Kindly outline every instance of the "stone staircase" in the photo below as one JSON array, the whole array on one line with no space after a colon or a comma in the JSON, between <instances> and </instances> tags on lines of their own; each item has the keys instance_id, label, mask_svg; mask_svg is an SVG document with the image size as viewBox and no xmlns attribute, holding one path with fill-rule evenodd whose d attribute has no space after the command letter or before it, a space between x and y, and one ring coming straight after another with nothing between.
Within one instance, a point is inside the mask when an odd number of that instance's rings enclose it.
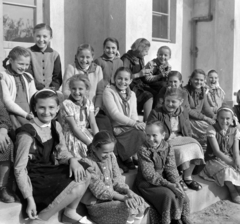
<instances>
[{"instance_id":1,"label":"stone staircase","mask_svg":"<svg viewBox=\"0 0 240 224\"><path fill-rule=\"evenodd\" d=\"M191 212L199 211L203 209L220 200L228 198L229 196L227 188L223 187L223 188L218 186L213 182L206 181L201 178L197 176L194 176L194 179L200 183L203 188L199 191L189 190L186 192L190 200ZM29 222L22 219L21 212L21 203L16 203L8 204L0 202L0 224L26 224ZM124 175L125 181L131 188L134 182L136 176L137 170L128 172L130 173ZM52 217L48 222L50 224L59 224L62 222L59 222L61 214L59 213ZM134 224L149 224L149 218L147 214L143 219ZM80 214L84 213L80 206L79 210Z\"/></svg>"}]
</instances>

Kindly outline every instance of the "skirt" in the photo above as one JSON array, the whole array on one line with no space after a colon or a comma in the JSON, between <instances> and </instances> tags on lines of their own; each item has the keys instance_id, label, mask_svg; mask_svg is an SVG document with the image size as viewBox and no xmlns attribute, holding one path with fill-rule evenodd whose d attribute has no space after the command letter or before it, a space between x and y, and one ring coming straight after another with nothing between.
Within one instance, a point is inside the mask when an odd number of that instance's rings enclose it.
<instances>
[{"instance_id":1,"label":"skirt","mask_svg":"<svg viewBox=\"0 0 240 224\"><path fill-rule=\"evenodd\" d=\"M201 177L205 179L214 181L220 186L224 186L224 182L227 181L231 182L232 184L236 186L240 186L240 172L235 169L234 167L230 166L220 159L219 158L215 158L206 162L206 165L202 172L200 174Z\"/></svg>"},{"instance_id":2,"label":"skirt","mask_svg":"<svg viewBox=\"0 0 240 224\"><path fill-rule=\"evenodd\" d=\"M75 137L71 131L67 132L65 132L64 135L66 143L68 149L75 158L80 158L78 159L84 158L88 155L87 154L88 149L86 144L85 144L76 137ZM92 141L93 140L93 136L91 132L90 132L91 130L86 129L88 128L81 128L81 130L85 135L88 139Z\"/></svg>"},{"instance_id":3,"label":"skirt","mask_svg":"<svg viewBox=\"0 0 240 224\"><path fill-rule=\"evenodd\" d=\"M0 151L0 162L7 161L13 162L14 161L13 158L13 154L14 146L12 141L10 139L10 145L9 143L8 147L4 153L1 153Z\"/></svg>"},{"instance_id":4,"label":"skirt","mask_svg":"<svg viewBox=\"0 0 240 224\"><path fill-rule=\"evenodd\" d=\"M204 166L205 162L204 161L204 155L203 150L200 144L194 139L190 137L185 137L179 136L175 138L168 141L174 150L175 154L176 164L179 170L185 170L189 168L191 163L192 164L199 166Z\"/></svg>"},{"instance_id":5,"label":"skirt","mask_svg":"<svg viewBox=\"0 0 240 224\"><path fill-rule=\"evenodd\" d=\"M207 142L207 131L209 124L207 122L200 120L190 120L191 128L193 133L192 137L198 141L201 145L202 147L206 148Z\"/></svg>"},{"instance_id":6,"label":"skirt","mask_svg":"<svg viewBox=\"0 0 240 224\"><path fill-rule=\"evenodd\" d=\"M91 205L87 206L88 213L90 217L91 220L99 224L125 224L130 215L135 215L139 213L144 213L145 209L149 206L145 203L141 205L140 205L138 209L132 209L127 207L125 203L126 202L117 201L113 200L115 201L104 202L95 204L96 205Z\"/></svg>"},{"instance_id":7,"label":"skirt","mask_svg":"<svg viewBox=\"0 0 240 224\"><path fill-rule=\"evenodd\" d=\"M182 200L181 198L177 198L176 196L169 188L161 186L156 186L152 185L145 181L143 181L139 183L137 187L144 199L150 204L151 204L154 209L150 209L150 216L151 224L170 224L172 219L173 220L178 220L182 218L183 217L189 217L190 211L189 200L186 194Z\"/></svg>"},{"instance_id":8,"label":"skirt","mask_svg":"<svg viewBox=\"0 0 240 224\"><path fill-rule=\"evenodd\" d=\"M115 154L116 154L124 161L128 159L136 153L145 140L145 133L132 127L117 127L115 128L114 129L114 133L115 137L117 140L117 142L115 146Z\"/></svg>"}]
</instances>

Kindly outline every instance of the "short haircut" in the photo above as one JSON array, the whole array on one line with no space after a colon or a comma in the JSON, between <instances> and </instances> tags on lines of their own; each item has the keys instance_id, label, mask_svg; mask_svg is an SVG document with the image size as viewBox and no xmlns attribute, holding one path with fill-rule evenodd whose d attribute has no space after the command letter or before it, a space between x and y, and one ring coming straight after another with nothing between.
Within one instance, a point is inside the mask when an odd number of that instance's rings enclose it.
<instances>
[{"instance_id":1,"label":"short haircut","mask_svg":"<svg viewBox=\"0 0 240 224\"><path fill-rule=\"evenodd\" d=\"M37 117L37 113L35 111L35 107L39 99L44 99L51 98L55 99L55 100L58 106L60 104L59 99L56 91L49 89L44 89L37 91L31 98L30 102L30 106L31 112L35 115L33 116Z\"/></svg>"},{"instance_id":2,"label":"short haircut","mask_svg":"<svg viewBox=\"0 0 240 224\"><path fill-rule=\"evenodd\" d=\"M182 81L182 74L180 72L176 71L170 71L168 75L168 79L172 77L176 77L180 80L178 81Z\"/></svg>"},{"instance_id":3,"label":"short haircut","mask_svg":"<svg viewBox=\"0 0 240 224\"><path fill-rule=\"evenodd\" d=\"M165 98L168 96L177 96L179 100L180 99L184 99L184 93L182 89L180 88L170 87L169 86L166 90L164 97Z\"/></svg>"},{"instance_id":4,"label":"short haircut","mask_svg":"<svg viewBox=\"0 0 240 224\"><path fill-rule=\"evenodd\" d=\"M132 73L130 69L126 67L119 67L116 71L114 75L114 82L119 72L125 71L129 73L130 75L130 79L132 79Z\"/></svg>"},{"instance_id":5,"label":"short haircut","mask_svg":"<svg viewBox=\"0 0 240 224\"><path fill-rule=\"evenodd\" d=\"M103 43L103 47L106 47L104 46L108 43L106 42L111 42L116 44L117 48L118 51L119 49L119 43L117 39L115 38L109 37L105 39Z\"/></svg>"},{"instance_id":6,"label":"short haircut","mask_svg":"<svg viewBox=\"0 0 240 224\"><path fill-rule=\"evenodd\" d=\"M33 33L37 32L35 31L41 29L45 29L49 31L50 33L51 38L53 34L52 29L50 26L44 23L39 23L41 24L37 24L33 29Z\"/></svg>"},{"instance_id":7,"label":"short haircut","mask_svg":"<svg viewBox=\"0 0 240 224\"><path fill-rule=\"evenodd\" d=\"M167 46L162 46L158 49L157 56L161 50L164 49L168 50L170 54L171 57L171 49Z\"/></svg>"},{"instance_id":8,"label":"short haircut","mask_svg":"<svg viewBox=\"0 0 240 224\"><path fill-rule=\"evenodd\" d=\"M148 121L146 125L147 126L155 125L155 126L159 127L160 132L161 134L166 133L166 129L164 123L158 120L150 120L152 121Z\"/></svg>"},{"instance_id":9,"label":"short haircut","mask_svg":"<svg viewBox=\"0 0 240 224\"><path fill-rule=\"evenodd\" d=\"M71 88L71 84L75 82L76 81L82 81L85 85L87 90L89 90L91 87L90 81L88 77L84 74L78 74L74 75L67 80L68 84L69 84L69 88Z\"/></svg>"},{"instance_id":10,"label":"short haircut","mask_svg":"<svg viewBox=\"0 0 240 224\"><path fill-rule=\"evenodd\" d=\"M95 148L101 148L102 145L105 145L111 143L115 143L116 141L116 140L113 135L108 132L109 131L103 130L101 131L100 131L95 135L93 139L92 144Z\"/></svg>"}]
</instances>

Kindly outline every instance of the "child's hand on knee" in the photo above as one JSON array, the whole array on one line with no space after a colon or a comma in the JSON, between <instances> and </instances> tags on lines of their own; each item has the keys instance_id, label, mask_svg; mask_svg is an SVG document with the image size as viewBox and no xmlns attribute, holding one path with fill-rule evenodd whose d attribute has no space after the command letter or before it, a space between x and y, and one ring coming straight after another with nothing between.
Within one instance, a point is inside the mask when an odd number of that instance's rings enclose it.
<instances>
[{"instance_id":1,"label":"child's hand on knee","mask_svg":"<svg viewBox=\"0 0 240 224\"><path fill-rule=\"evenodd\" d=\"M70 173L69 177L73 177L71 176L74 175L74 178L76 182L79 182L84 179L85 176L86 178L86 174L84 169L81 164L80 164L76 158L71 158L69 161L69 173Z\"/></svg>"},{"instance_id":2,"label":"child's hand on knee","mask_svg":"<svg viewBox=\"0 0 240 224\"><path fill-rule=\"evenodd\" d=\"M29 218L31 219L35 219L37 218L37 214L36 205L34 200L32 196L31 196L27 198L28 204L26 210L26 212Z\"/></svg>"}]
</instances>

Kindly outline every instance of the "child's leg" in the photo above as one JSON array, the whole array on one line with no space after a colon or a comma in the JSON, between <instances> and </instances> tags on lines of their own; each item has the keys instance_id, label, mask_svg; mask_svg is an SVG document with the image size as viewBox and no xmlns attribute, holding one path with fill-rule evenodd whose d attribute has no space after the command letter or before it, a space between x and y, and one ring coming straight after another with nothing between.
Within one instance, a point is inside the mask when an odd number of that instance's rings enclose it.
<instances>
[{"instance_id":1,"label":"child's leg","mask_svg":"<svg viewBox=\"0 0 240 224\"><path fill-rule=\"evenodd\" d=\"M188 169L184 170L183 178L187 186L191 189L195 190L199 190L203 187L200 184L193 180L192 179L192 173L195 167L195 165L194 164L190 164L190 167Z\"/></svg>"},{"instance_id":2,"label":"child's leg","mask_svg":"<svg viewBox=\"0 0 240 224\"><path fill-rule=\"evenodd\" d=\"M227 187L228 188L233 202L240 204L240 195L238 193L237 189L231 182L227 181L224 182L224 183Z\"/></svg>"},{"instance_id":3,"label":"child's leg","mask_svg":"<svg viewBox=\"0 0 240 224\"><path fill-rule=\"evenodd\" d=\"M147 121L149 115L152 109L153 103L153 98L151 98L147 101L146 101L143 107L144 113L144 122Z\"/></svg>"},{"instance_id":4,"label":"child's leg","mask_svg":"<svg viewBox=\"0 0 240 224\"><path fill-rule=\"evenodd\" d=\"M11 203L15 201L15 198L10 194L9 193L6 188L7 186L10 170L10 161L2 161L4 162L0 162L0 200L7 203Z\"/></svg>"},{"instance_id":5,"label":"child's leg","mask_svg":"<svg viewBox=\"0 0 240 224\"><path fill-rule=\"evenodd\" d=\"M42 211L38 214L38 217L43 220L47 220L56 213L66 207L66 215L64 211L64 214L68 217L77 221L81 219L82 218L81 216L77 214L76 210L79 203L86 190L88 187L90 179L90 177L89 175L87 179L86 177L86 181L83 181L80 183L70 191L63 200L58 204L57 205L50 208L47 208Z\"/></svg>"}]
</instances>

